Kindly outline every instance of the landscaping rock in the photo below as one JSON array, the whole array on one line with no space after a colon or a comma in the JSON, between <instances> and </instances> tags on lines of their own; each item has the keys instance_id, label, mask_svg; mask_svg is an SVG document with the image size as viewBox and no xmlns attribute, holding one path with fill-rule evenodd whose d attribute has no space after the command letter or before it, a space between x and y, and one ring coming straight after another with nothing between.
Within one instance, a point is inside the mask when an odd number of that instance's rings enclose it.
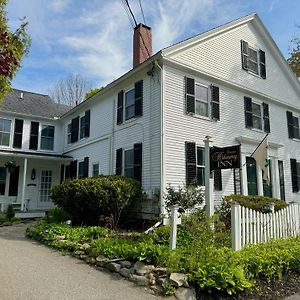
<instances>
[{"instance_id":1,"label":"landscaping rock","mask_svg":"<svg viewBox=\"0 0 300 300\"><path fill-rule=\"evenodd\" d=\"M61 241L66 239L66 236L64 235L58 235L54 238L57 240Z\"/></svg>"},{"instance_id":2,"label":"landscaping rock","mask_svg":"<svg viewBox=\"0 0 300 300\"><path fill-rule=\"evenodd\" d=\"M153 278L149 279L149 284L151 285L155 285L156 283L156 279L151 279Z\"/></svg>"},{"instance_id":3,"label":"landscaping rock","mask_svg":"<svg viewBox=\"0 0 300 300\"><path fill-rule=\"evenodd\" d=\"M76 250L74 253L74 254L76 257L80 257L81 255L85 255L85 252L81 250Z\"/></svg>"},{"instance_id":4,"label":"landscaping rock","mask_svg":"<svg viewBox=\"0 0 300 300\"><path fill-rule=\"evenodd\" d=\"M78 257L82 260L86 260L88 256L84 254L82 255L81 255Z\"/></svg>"},{"instance_id":5,"label":"landscaping rock","mask_svg":"<svg viewBox=\"0 0 300 300\"><path fill-rule=\"evenodd\" d=\"M121 268L121 265L117 263L113 262L109 262L105 264L105 268L106 268L113 272L119 272Z\"/></svg>"},{"instance_id":6,"label":"landscaping rock","mask_svg":"<svg viewBox=\"0 0 300 300\"><path fill-rule=\"evenodd\" d=\"M179 287L175 292L175 297L179 300L196 300L196 293L194 288L189 288Z\"/></svg>"},{"instance_id":7,"label":"landscaping rock","mask_svg":"<svg viewBox=\"0 0 300 300\"><path fill-rule=\"evenodd\" d=\"M91 253L91 247L88 243L84 243L80 248L81 250L85 251L86 254L90 255Z\"/></svg>"},{"instance_id":8,"label":"landscaping rock","mask_svg":"<svg viewBox=\"0 0 300 300\"><path fill-rule=\"evenodd\" d=\"M134 264L134 268L137 274L141 275L145 275L147 273L151 272L155 267L152 265L147 265L140 261L139 261Z\"/></svg>"},{"instance_id":9,"label":"landscaping rock","mask_svg":"<svg viewBox=\"0 0 300 300\"><path fill-rule=\"evenodd\" d=\"M167 268L161 267L157 267L153 269L153 273L154 272L158 275L163 275L167 274Z\"/></svg>"},{"instance_id":10,"label":"landscaping rock","mask_svg":"<svg viewBox=\"0 0 300 300\"><path fill-rule=\"evenodd\" d=\"M93 257L87 257L86 260L87 263L90 264L95 265L96 263L96 259Z\"/></svg>"},{"instance_id":11,"label":"landscaping rock","mask_svg":"<svg viewBox=\"0 0 300 300\"><path fill-rule=\"evenodd\" d=\"M133 274L134 270L126 268L121 268L119 272L120 275L126 278L127 278L131 275Z\"/></svg>"},{"instance_id":12,"label":"landscaping rock","mask_svg":"<svg viewBox=\"0 0 300 300\"><path fill-rule=\"evenodd\" d=\"M121 261L120 264L122 267L123 268L131 269L130 268L132 267L132 263L128 261L124 260L126 261Z\"/></svg>"},{"instance_id":13,"label":"landscaping rock","mask_svg":"<svg viewBox=\"0 0 300 300\"><path fill-rule=\"evenodd\" d=\"M165 277L160 277L156 279L157 283L161 285L165 283L167 280L167 278Z\"/></svg>"},{"instance_id":14,"label":"landscaping rock","mask_svg":"<svg viewBox=\"0 0 300 300\"><path fill-rule=\"evenodd\" d=\"M180 287L184 285L185 285L186 287L187 283L186 275L181 273L171 273L169 280L171 284L175 286L176 287Z\"/></svg>"},{"instance_id":15,"label":"landscaping rock","mask_svg":"<svg viewBox=\"0 0 300 300\"><path fill-rule=\"evenodd\" d=\"M145 286L149 285L149 279L146 278L146 277L134 274L129 276L129 280L135 282L137 285L141 286Z\"/></svg>"},{"instance_id":16,"label":"landscaping rock","mask_svg":"<svg viewBox=\"0 0 300 300\"><path fill-rule=\"evenodd\" d=\"M154 286L150 286L150 288L153 292L154 291L155 294L159 294L160 295L164 293L164 291L161 285L152 285Z\"/></svg>"},{"instance_id":17,"label":"landscaping rock","mask_svg":"<svg viewBox=\"0 0 300 300\"><path fill-rule=\"evenodd\" d=\"M96 258L96 262L98 266L103 267L109 260L109 259L102 255L100 255Z\"/></svg>"}]
</instances>

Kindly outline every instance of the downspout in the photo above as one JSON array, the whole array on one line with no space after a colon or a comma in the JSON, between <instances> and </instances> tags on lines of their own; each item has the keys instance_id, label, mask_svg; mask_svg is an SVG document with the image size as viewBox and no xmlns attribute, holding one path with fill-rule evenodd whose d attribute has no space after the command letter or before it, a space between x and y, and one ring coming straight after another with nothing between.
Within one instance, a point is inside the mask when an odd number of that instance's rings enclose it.
<instances>
[{"instance_id":1,"label":"downspout","mask_svg":"<svg viewBox=\"0 0 300 300\"><path fill-rule=\"evenodd\" d=\"M163 85L164 73L163 66L160 66L157 61L155 61L155 65L160 69L161 73L160 83L161 85L160 91L161 93L160 97L161 103L160 107L161 117L160 124L161 122L160 131L160 142L161 146L160 157L161 170L160 179L160 214L163 219L164 217L165 212L164 201L164 186L165 188L164 179L164 125L163 121L164 109L164 102L163 104L164 96L163 98L164 92Z\"/></svg>"}]
</instances>

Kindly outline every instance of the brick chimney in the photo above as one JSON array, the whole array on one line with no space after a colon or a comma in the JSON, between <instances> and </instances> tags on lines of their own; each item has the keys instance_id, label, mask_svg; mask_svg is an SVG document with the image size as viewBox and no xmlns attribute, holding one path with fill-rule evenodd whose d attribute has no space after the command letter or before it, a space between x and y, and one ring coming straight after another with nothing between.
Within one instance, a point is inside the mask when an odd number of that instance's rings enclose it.
<instances>
[{"instance_id":1,"label":"brick chimney","mask_svg":"<svg viewBox=\"0 0 300 300\"><path fill-rule=\"evenodd\" d=\"M135 67L142 63L150 57L151 57L152 53L152 39L151 28L141 23L134 28L133 45L133 67Z\"/></svg>"}]
</instances>

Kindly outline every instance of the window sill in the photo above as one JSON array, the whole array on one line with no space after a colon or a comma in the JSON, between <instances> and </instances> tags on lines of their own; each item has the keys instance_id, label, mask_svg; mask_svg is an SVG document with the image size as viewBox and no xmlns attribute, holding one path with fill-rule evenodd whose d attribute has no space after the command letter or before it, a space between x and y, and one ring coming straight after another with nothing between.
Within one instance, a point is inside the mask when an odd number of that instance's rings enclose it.
<instances>
[{"instance_id":1,"label":"window sill","mask_svg":"<svg viewBox=\"0 0 300 300\"><path fill-rule=\"evenodd\" d=\"M265 79L263 78L258 74L250 70L245 70L244 68L245 71L251 75L260 79Z\"/></svg>"},{"instance_id":2,"label":"window sill","mask_svg":"<svg viewBox=\"0 0 300 300\"><path fill-rule=\"evenodd\" d=\"M121 125L127 126L125 125L130 124L142 117L143 116L136 116L138 117L133 117L129 119L124 121L120 124L117 124L117 129L118 127L119 126L123 126Z\"/></svg>"},{"instance_id":3,"label":"window sill","mask_svg":"<svg viewBox=\"0 0 300 300\"><path fill-rule=\"evenodd\" d=\"M300 139L294 138L292 139L290 139L296 142L300 142Z\"/></svg>"},{"instance_id":4,"label":"window sill","mask_svg":"<svg viewBox=\"0 0 300 300\"><path fill-rule=\"evenodd\" d=\"M268 134L268 133L260 129L255 128L251 128L247 127L246 128L255 132L261 133Z\"/></svg>"},{"instance_id":5,"label":"window sill","mask_svg":"<svg viewBox=\"0 0 300 300\"><path fill-rule=\"evenodd\" d=\"M193 118L204 120L213 122L217 122L219 120L208 117L200 115L193 113L187 113L185 114L191 117L195 117Z\"/></svg>"}]
</instances>

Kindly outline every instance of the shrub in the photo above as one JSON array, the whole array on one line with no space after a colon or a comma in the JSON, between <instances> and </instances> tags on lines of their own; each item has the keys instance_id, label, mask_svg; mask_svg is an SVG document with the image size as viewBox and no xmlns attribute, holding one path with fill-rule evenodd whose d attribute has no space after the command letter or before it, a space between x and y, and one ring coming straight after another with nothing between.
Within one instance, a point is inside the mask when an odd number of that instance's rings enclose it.
<instances>
[{"instance_id":1,"label":"shrub","mask_svg":"<svg viewBox=\"0 0 300 300\"><path fill-rule=\"evenodd\" d=\"M288 206L288 204L282 200L274 198L267 197L254 195L244 196L246 195L234 195L224 196L219 210L220 215L220 219L225 223L227 228L230 228L231 224L231 207L230 202L236 202L245 207L258 211L263 212L267 212L267 203L274 203L275 212Z\"/></svg>"},{"instance_id":2,"label":"shrub","mask_svg":"<svg viewBox=\"0 0 300 300\"><path fill-rule=\"evenodd\" d=\"M55 204L73 217L72 218L73 224L97 225L109 222L112 228L116 228L118 224L123 209L133 201L139 201L142 196L142 191L139 183L138 182L126 177L113 175L109 176L103 176L101 175L96 177L71 180L67 180L60 185L54 186L51 190L51 196Z\"/></svg>"},{"instance_id":3,"label":"shrub","mask_svg":"<svg viewBox=\"0 0 300 300\"><path fill-rule=\"evenodd\" d=\"M57 207L50 210L47 215L46 220L49 223L62 223L68 220L72 219L71 215L65 212L62 208Z\"/></svg>"},{"instance_id":4,"label":"shrub","mask_svg":"<svg viewBox=\"0 0 300 300\"><path fill-rule=\"evenodd\" d=\"M10 220L15 216L15 212L13 206L14 205L9 204L7 208L6 215L7 219Z\"/></svg>"},{"instance_id":5,"label":"shrub","mask_svg":"<svg viewBox=\"0 0 300 300\"><path fill-rule=\"evenodd\" d=\"M168 212L170 211L170 207L174 205L177 205L185 209L193 209L198 206L198 207L203 204L204 199L203 190L200 188L194 185L184 186L177 189L176 189L170 185L166 188L165 202L165 206L166 206Z\"/></svg>"},{"instance_id":6,"label":"shrub","mask_svg":"<svg viewBox=\"0 0 300 300\"><path fill-rule=\"evenodd\" d=\"M0 210L0 224L5 223L3 222L7 222L7 220L8 220L5 212L1 212Z\"/></svg>"}]
</instances>

